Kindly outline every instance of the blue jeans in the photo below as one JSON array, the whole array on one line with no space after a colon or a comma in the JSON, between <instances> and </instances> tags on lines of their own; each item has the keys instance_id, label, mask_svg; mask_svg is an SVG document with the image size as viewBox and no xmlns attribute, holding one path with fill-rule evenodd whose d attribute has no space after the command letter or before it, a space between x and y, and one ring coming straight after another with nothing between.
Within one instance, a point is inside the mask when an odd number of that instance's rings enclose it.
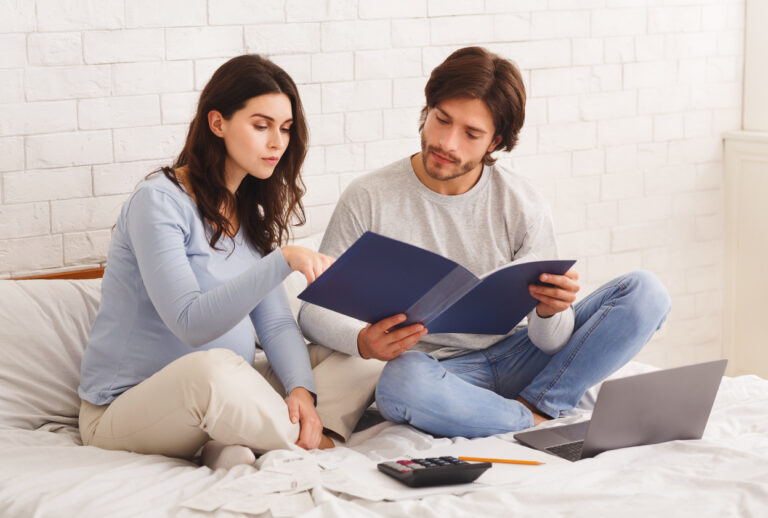
<instances>
[{"instance_id":1,"label":"blue jeans","mask_svg":"<svg viewBox=\"0 0 768 518\"><path fill-rule=\"evenodd\" d=\"M388 362L381 375L376 390L376 403L381 414L390 421L409 424L432 434L446 436L480 437L520 430L533 426L532 412L514 398L521 397L549 417L558 417L561 411L574 408L588 388L604 379L634 357L666 319L670 309L670 298L665 288L654 275L646 271L635 271L609 282L575 305L575 322L573 335L562 349L550 356L538 349L531 341L525 328L487 348L440 361L423 352L409 351Z\"/></svg>"}]
</instances>

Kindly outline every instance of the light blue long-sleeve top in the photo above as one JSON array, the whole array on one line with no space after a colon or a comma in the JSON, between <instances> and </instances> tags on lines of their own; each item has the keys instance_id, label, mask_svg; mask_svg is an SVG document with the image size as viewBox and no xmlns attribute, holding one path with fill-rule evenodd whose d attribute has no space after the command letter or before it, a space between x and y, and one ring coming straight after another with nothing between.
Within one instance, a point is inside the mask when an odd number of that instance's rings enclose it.
<instances>
[{"instance_id":1,"label":"light blue long-sleeve top","mask_svg":"<svg viewBox=\"0 0 768 518\"><path fill-rule=\"evenodd\" d=\"M255 355L254 327L272 367L288 393L299 385L314 393L314 380L305 344L289 306L282 282L292 271L279 249L263 257L247 243L241 230L233 239L221 237L214 250L209 244L204 223L192 198L161 173L141 183L123 206L112 237L102 287L102 300L81 365L80 397L96 405L106 404L183 355L199 350L227 348L252 363Z\"/></svg>"}]
</instances>

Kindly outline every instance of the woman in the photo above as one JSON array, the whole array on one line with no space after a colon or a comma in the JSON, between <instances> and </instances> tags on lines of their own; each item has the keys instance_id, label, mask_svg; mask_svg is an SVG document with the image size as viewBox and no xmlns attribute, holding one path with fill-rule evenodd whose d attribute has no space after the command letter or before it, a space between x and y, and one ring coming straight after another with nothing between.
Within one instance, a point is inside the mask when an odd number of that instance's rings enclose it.
<instances>
[{"instance_id":1,"label":"woman","mask_svg":"<svg viewBox=\"0 0 768 518\"><path fill-rule=\"evenodd\" d=\"M280 284L292 270L301 271L310 283L332 263L330 258L298 246L280 246L289 234L291 222L305 222L300 199L304 192L299 173L307 149L307 128L297 89L290 77L274 63L255 55L243 55L222 64L204 88L183 149L172 169L167 167L149 176L124 204L113 234L103 281L101 305L82 361L80 427L83 445L192 458L202 448L201 461L213 469L254 462L256 453L279 448L314 448L334 445L325 437L315 408L314 381L305 345ZM255 351L253 329L286 391L285 400L252 367Z\"/></svg>"}]
</instances>

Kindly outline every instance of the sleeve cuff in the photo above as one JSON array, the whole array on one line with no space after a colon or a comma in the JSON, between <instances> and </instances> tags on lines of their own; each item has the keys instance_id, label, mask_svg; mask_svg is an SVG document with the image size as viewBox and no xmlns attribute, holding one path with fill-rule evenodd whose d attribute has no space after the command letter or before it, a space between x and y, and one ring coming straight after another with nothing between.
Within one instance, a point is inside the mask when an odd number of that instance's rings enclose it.
<instances>
[{"instance_id":1,"label":"sleeve cuff","mask_svg":"<svg viewBox=\"0 0 768 518\"><path fill-rule=\"evenodd\" d=\"M570 308L547 318L543 318L538 315L535 309L529 314L528 321L528 333L529 337L535 346L547 354L552 355L561 349L569 340L573 332L575 319L573 305Z\"/></svg>"},{"instance_id":2,"label":"sleeve cuff","mask_svg":"<svg viewBox=\"0 0 768 518\"><path fill-rule=\"evenodd\" d=\"M299 384L292 388L296 388L300 387L304 388L308 391L309 391L313 398L314 405L316 408L318 403L318 399L317 395L314 390L304 386L305 385ZM288 391L287 390L286 397L291 393L293 389L292 389Z\"/></svg>"},{"instance_id":3,"label":"sleeve cuff","mask_svg":"<svg viewBox=\"0 0 768 518\"><path fill-rule=\"evenodd\" d=\"M352 318L315 305L303 302L298 315L298 323L305 337L313 343L320 344L353 357L361 357L357 345L357 340L360 330L364 327L365 323Z\"/></svg>"},{"instance_id":4,"label":"sleeve cuff","mask_svg":"<svg viewBox=\"0 0 768 518\"><path fill-rule=\"evenodd\" d=\"M345 337L343 341L344 346L348 347L347 355L348 354L351 356L362 358L358 346L357 340L360 332L360 328L349 327L345 332Z\"/></svg>"},{"instance_id":5,"label":"sleeve cuff","mask_svg":"<svg viewBox=\"0 0 768 518\"><path fill-rule=\"evenodd\" d=\"M314 406L317 407L318 399L316 392L315 393L314 383L307 383L299 382L289 387L291 388L286 388L286 392L285 396L287 397L294 389L299 387L304 388L309 391L313 398L314 402Z\"/></svg>"},{"instance_id":6,"label":"sleeve cuff","mask_svg":"<svg viewBox=\"0 0 768 518\"><path fill-rule=\"evenodd\" d=\"M280 248L276 249L268 254L263 258L269 261L274 262L280 275L284 278L288 276L292 271L290 266L283 255Z\"/></svg>"}]
</instances>

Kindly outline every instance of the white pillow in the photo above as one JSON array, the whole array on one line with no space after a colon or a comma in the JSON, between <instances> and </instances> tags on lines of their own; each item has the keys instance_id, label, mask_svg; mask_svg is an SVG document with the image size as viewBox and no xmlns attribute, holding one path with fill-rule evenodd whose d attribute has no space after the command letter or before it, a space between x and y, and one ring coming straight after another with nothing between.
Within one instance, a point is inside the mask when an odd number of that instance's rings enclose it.
<instances>
[{"instance_id":1,"label":"white pillow","mask_svg":"<svg viewBox=\"0 0 768 518\"><path fill-rule=\"evenodd\" d=\"M0 428L35 429L49 422L76 425L81 401L76 391L79 385L81 361L91 327L99 306L101 291L101 279L87 280L32 280L22 281L0 280ZM284 282L293 314L297 315L300 302L296 297L306 286L305 277L294 271ZM317 234L295 240L292 244L317 250L322 234Z\"/></svg>"},{"instance_id":2,"label":"white pillow","mask_svg":"<svg viewBox=\"0 0 768 518\"><path fill-rule=\"evenodd\" d=\"M0 280L0 406L0 428L35 429L48 422L76 425L80 402L77 392L80 376L80 365L90 329L99 306L101 279L87 280Z\"/></svg>"}]
</instances>

